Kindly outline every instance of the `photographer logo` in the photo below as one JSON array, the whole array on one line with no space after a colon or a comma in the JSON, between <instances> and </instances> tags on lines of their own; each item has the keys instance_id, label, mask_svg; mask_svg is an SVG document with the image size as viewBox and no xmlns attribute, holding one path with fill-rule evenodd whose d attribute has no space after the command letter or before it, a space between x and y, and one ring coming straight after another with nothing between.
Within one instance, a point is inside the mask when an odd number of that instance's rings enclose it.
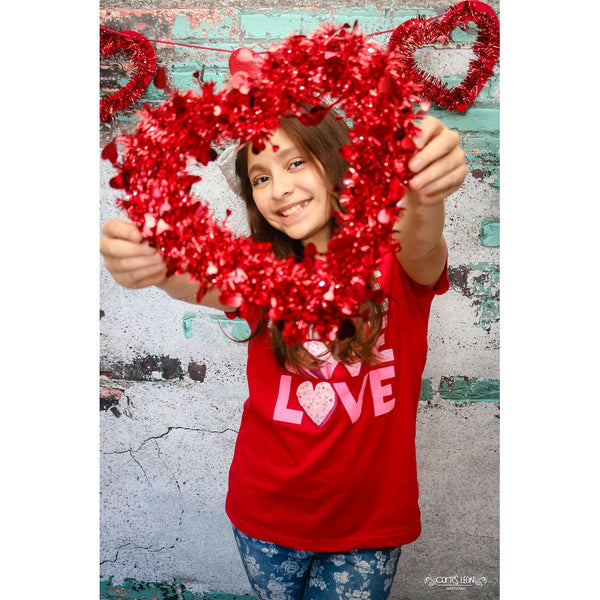
<instances>
[{"instance_id":1,"label":"photographer logo","mask_svg":"<svg viewBox=\"0 0 600 600\"><path fill-rule=\"evenodd\" d=\"M437 576L429 575L424 579L424 583L430 587L438 587L450 590L463 590L472 587L483 587L488 581L486 577L481 575L471 576L473 575L455 575Z\"/></svg>"}]
</instances>

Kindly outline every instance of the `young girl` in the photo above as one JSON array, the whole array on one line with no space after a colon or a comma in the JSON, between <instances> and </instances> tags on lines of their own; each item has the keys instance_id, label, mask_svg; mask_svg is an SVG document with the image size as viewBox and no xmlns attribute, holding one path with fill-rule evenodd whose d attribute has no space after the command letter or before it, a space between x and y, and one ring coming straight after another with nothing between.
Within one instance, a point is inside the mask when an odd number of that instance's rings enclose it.
<instances>
[{"instance_id":1,"label":"young girl","mask_svg":"<svg viewBox=\"0 0 600 600\"><path fill-rule=\"evenodd\" d=\"M332 344L313 338L292 347L286 344L278 326L264 318L259 306L248 320L253 333L248 345L248 393L230 472L226 508L250 583L259 598L276 600L355 598L382 600L388 598L402 545L415 541L421 532L415 453L416 413L427 349L427 329L431 301L449 288L446 269L447 248L443 235L445 197L458 189L467 173L458 135L429 115L420 123L421 135L414 140L417 148L408 165L412 173L394 234L402 249L381 257L380 271L373 274L373 285L380 287L387 297L383 304L370 303L366 323L356 318ZM347 165L337 152L349 137L346 125L331 113L317 126L302 126L296 118L285 118L259 154L247 146L238 152L236 164L253 240L271 242L276 256L302 255L304 246L314 242L320 260L327 260L327 243L336 229L331 216ZM108 270L118 283L131 289L156 285L176 299L195 302L198 285L183 275L168 278L160 254L145 243L134 224L115 218L104 225L100 247ZM226 311L235 310L219 303L219 290L210 289L200 303Z\"/></svg>"}]
</instances>

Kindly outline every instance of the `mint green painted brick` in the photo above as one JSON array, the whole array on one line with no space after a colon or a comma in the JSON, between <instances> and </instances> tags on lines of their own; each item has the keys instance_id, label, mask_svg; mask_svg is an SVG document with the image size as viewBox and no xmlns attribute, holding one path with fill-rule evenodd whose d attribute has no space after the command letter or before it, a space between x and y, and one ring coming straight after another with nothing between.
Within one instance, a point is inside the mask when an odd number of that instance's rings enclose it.
<instances>
[{"instance_id":1,"label":"mint green painted brick","mask_svg":"<svg viewBox=\"0 0 600 600\"><path fill-rule=\"evenodd\" d=\"M499 284L499 265L494 263L482 262L477 263L472 263L468 265L468 268L473 271L479 271L487 273L490 276L484 280L486 281L478 282L472 288L473 293L478 294L482 294L490 292L492 288Z\"/></svg>"},{"instance_id":2,"label":"mint green painted brick","mask_svg":"<svg viewBox=\"0 0 600 600\"><path fill-rule=\"evenodd\" d=\"M193 329L192 327L193 321L197 315L194 313L186 313L183 317L183 329L185 338L191 338L193 333Z\"/></svg>"},{"instance_id":3,"label":"mint green painted brick","mask_svg":"<svg viewBox=\"0 0 600 600\"><path fill-rule=\"evenodd\" d=\"M387 7L383 8L376 5L368 6L361 8L354 8L342 5L328 5L326 12L313 7L274 11L269 9L250 11L240 15L241 28L246 42L263 40L274 41L281 41L290 34L295 32L310 35L319 24L330 22L338 26L345 24L353 25L355 21L363 33L375 33L394 29L407 20L414 18L419 14L427 17L436 14L430 9L423 9L418 11L414 9ZM389 32L372 38L383 46L387 45L390 36Z\"/></svg>"},{"instance_id":4,"label":"mint green painted brick","mask_svg":"<svg viewBox=\"0 0 600 600\"><path fill-rule=\"evenodd\" d=\"M451 32L450 36L453 42L459 43L463 43L474 42L476 38L477 34L477 27L470 27L466 30L457 27Z\"/></svg>"},{"instance_id":5,"label":"mint green painted brick","mask_svg":"<svg viewBox=\"0 0 600 600\"><path fill-rule=\"evenodd\" d=\"M467 165L470 170L481 170L485 181L498 190L500 186L500 165L499 148L500 142L498 133L490 134L486 136L474 135L470 132L462 132L461 146L465 152Z\"/></svg>"},{"instance_id":6,"label":"mint green painted brick","mask_svg":"<svg viewBox=\"0 0 600 600\"><path fill-rule=\"evenodd\" d=\"M499 221L496 220L492 221L488 221L483 223L481 229L481 235L480 237L482 245L489 247L499 247L500 243L500 225Z\"/></svg>"},{"instance_id":7,"label":"mint green painted brick","mask_svg":"<svg viewBox=\"0 0 600 600\"><path fill-rule=\"evenodd\" d=\"M214 591L198 596L188 591L179 579L172 583L162 582L142 582L129 578L125 579L121 586L113 586L112 577L107 581L100 581L100 600L107 600L253 600L253 596L243 595L234 595L229 593Z\"/></svg>"},{"instance_id":8,"label":"mint green painted brick","mask_svg":"<svg viewBox=\"0 0 600 600\"><path fill-rule=\"evenodd\" d=\"M476 39L478 30L477 26L471 22L466 30L461 29L460 27L456 27L451 33L451 37L454 42L461 43L467 43L471 42L474 43Z\"/></svg>"},{"instance_id":9,"label":"mint green painted brick","mask_svg":"<svg viewBox=\"0 0 600 600\"><path fill-rule=\"evenodd\" d=\"M497 139L481 139L479 140L472 140L472 143L466 143L462 144L468 167L472 169L479 168L488 173L500 174L500 164L498 152L493 149L500 143Z\"/></svg>"},{"instance_id":10,"label":"mint green painted brick","mask_svg":"<svg viewBox=\"0 0 600 600\"><path fill-rule=\"evenodd\" d=\"M500 315L500 303L498 298L491 297L479 296L474 304L476 307L477 318L474 325L487 331L490 330L491 325L499 321Z\"/></svg>"},{"instance_id":11,"label":"mint green painted brick","mask_svg":"<svg viewBox=\"0 0 600 600\"><path fill-rule=\"evenodd\" d=\"M251 331L246 321L240 318L230 319L224 314L211 314L209 318L220 322L220 325L226 332L228 328L232 328L227 334L236 341L244 341L251 335Z\"/></svg>"},{"instance_id":12,"label":"mint green painted brick","mask_svg":"<svg viewBox=\"0 0 600 600\"><path fill-rule=\"evenodd\" d=\"M429 402L429 401L433 400L434 395L432 383L430 379L427 378L422 380L422 383L419 401L425 401Z\"/></svg>"},{"instance_id":13,"label":"mint green painted brick","mask_svg":"<svg viewBox=\"0 0 600 600\"><path fill-rule=\"evenodd\" d=\"M299 11L277 11L265 10L241 15L241 28L244 33L244 41L265 40L269 42L280 42L290 34L295 33L309 34L320 24L330 20L330 13L312 8Z\"/></svg>"},{"instance_id":14,"label":"mint green painted brick","mask_svg":"<svg viewBox=\"0 0 600 600\"><path fill-rule=\"evenodd\" d=\"M230 16L226 13L219 13L219 17L213 21L200 22L191 27L189 20L185 18L185 14L180 14L176 17L171 30L172 37L172 41L193 44L203 45L210 41L212 46L223 48L231 48L232 42L235 47L239 39L234 39L229 43L232 33L238 30L237 23L237 18ZM178 53L187 53L191 49L181 46L173 46Z\"/></svg>"},{"instance_id":15,"label":"mint green painted brick","mask_svg":"<svg viewBox=\"0 0 600 600\"><path fill-rule=\"evenodd\" d=\"M500 384L499 380L488 379L482 380L461 376L454 376L452 377L442 377L438 391L440 397L446 400L458 402L497 402L500 398Z\"/></svg>"},{"instance_id":16,"label":"mint green painted brick","mask_svg":"<svg viewBox=\"0 0 600 600\"><path fill-rule=\"evenodd\" d=\"M500 309L499 292L499 281L500 277L499 266L493 263L482 262L474 264L463 265L449 269L453 288L459 291L466 297L471 300L471 305L476 311L474 326L481 328L488 332L491 330L491 326L499 321Z\"/></svg>"},{"instance_id":17,"label":"mint green painted brick","mask_svg":"<svg viewBox=\"0 0 600 600\"><path fill-rule=\"evenodd\" d=\"M433 105L429 112L434 116L442 120L447 127L458 131L499 132L499 112L498 108L479 108L475 106L471 106L465 113L454 112Z\"/></svg>"},{"instance_id":18,"label":"mint green painted brick","mask_svg":"<svg viewBox=\"0 0 600 600\"><path fill-rule=\"evenodd\" d=\"M251 335L251 331L246 321L241 319L234 319L232 327L231 336L238 341L246 340Z\"/></svg>"},{"instance_id":19,"label":"mint green painted brick","mask_svg":"<svg viewBox=\"0 0 600 600\"><path fill-rule=\"evenodd\" d=\"M479 155L496 155L498 160L499 147L500 143L499 136L497 134L490 134L486 136L482 136L478 134L473 135L471 132L465 132L462 136L462 140L461 144L466 153L470 154L474 159Z\"/></svg>"},{"instance_id":20,"label":"mint green painted brick","mask_svg":"<svg viewBox=\"0 0 600 600\"><path fill-rule=\"evenodd\" d=\"M416 17L414 10L388 10L375 6L370 7L360 8L341 7L337 10L333 11L331 16L334 23L341 25L346 23L352 25L356 22L360 30L364 33L376 33L397 28L403 21ZM383 46L387 45L390 34L381 34L371 38Z\"/></svg>"},{"instance_id":21,"label":"mint green painted brick","mask_svg":"<svg viewBox=\"0 0 600 600\"><path fill-rule=\"evenodd\" d=\"M241 27L245 35L245 40L260 40L281 41L292 33L298 33L309 36L322 23L332 23L337 26L358 22L359 28L365 33L372 33L392 28L396 26L386 19L379 9L375 8L355 9L345 7L338 9L331 7L326 11L313 7L275 12L269 9L242 14L240 18L241 22ZM385 44L387 39L382 39L381 43Z\"/></svg>"},{"instance_id":22,"label":"mint green painted brick","mask_svg":"<svg viewBox=\"0 0 600 600\"><path fill-rule=\"evenodd\" d=\"M383 29L384 20L382 10L375 7L369 8L361 8L341 7L340 9L336 9L331 12L330 19L334 24L341 25L346 24L353 25L356 21L360 30L364 33L373 33Z\"/></svg>"},{"instance_id":23,"label":"mint green painted brick","mask_svg":"<svg viewBox=\"0 0 600 600\"><path fill-rule=\"evenodd\" d=\"M499 289L499 282L500 274L498 265L489 263L478 263L469 265L470 271L480 271L481 274L472 278L470 289L473 298L475 298L474 305L477 311L477 320L474 325L488 331L491 325L499 320L500 314Z\"/></svg>"},{"instance_id":24,"label":"mint green painted brick","mask_svg":"<svg viewBox=\"0 0 600 600\"><path fill-rule=\"evenodd\" d=\"M215 63L206 64L196 63L189 63L179 64L174 67L171 72L174 87L181 91L193 89L199 92L200 88L197 81L194 76L195 71L202 74L203 81L211 81L215 82L217 91L230 78L228 63L225 62L221 64Z\"/></svg>"},{"instance_id":25,"label":"mint green painted brick","mask_svg":"<svg viewBox=\"0 0 600 600\"><path fill-rule=\"evenodd\" d=\"M398 27L399 25L408 20L413 19L419 16L430 17L435 16L435 11L431 8L409 8L401 6L402 7L391 7L385 11L390 16L387 18L393 19L392 26Z\"/></svg>"}]
</instances>

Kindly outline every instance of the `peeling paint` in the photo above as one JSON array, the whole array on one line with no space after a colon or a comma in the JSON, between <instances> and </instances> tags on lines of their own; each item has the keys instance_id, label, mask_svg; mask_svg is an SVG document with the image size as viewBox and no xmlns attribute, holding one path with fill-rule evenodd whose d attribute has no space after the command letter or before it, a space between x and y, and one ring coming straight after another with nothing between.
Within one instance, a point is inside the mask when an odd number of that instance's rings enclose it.
<instances>
[{"instance_id":1,"label":"peeling paint","mask_svg":"<svg viewBox=\"0 0 600 600\"><path fill-rule=\"evenodd\" d=\"M228 40L234 31L234 36L233 43L236 44L238 40L235 38L236 26L232 16L228 15L226 11L213 11L202 12L199 16L195 11L193 16L188 12L182 12L176 17L172 27L172 39L179 42L196 44L201 41L206 42L214 39L219 47L224 47L224 40ZM187 53L189 50L184 47L174 47L178 52Z\"/></svg>"},{"instance_id":2,"label":"peeling paint","mask_svg":"<svg viewBox=\"0 0 600 600\"><path fill-rule=\"evenodd\" d=\"M234 319L230 319L224 314L211 314L209 318L218 321L224 333L236 341L241 342L247 340L251 334L251 331L246 321L238 318Z\"/></svg>"},{"instance_id":3,"label":"peeling paint","mask_svg":"<svg viewBox=\"0 0 600 600\"><path fill-rule=\"evenodd\" d=\"M191 338L193 334L192 329L192 325L194 318L195 320L196 314L194 313L185 313L183 317L183 326L184 336L187 338Z\"/></svg>"},{"instance_id":4,"label":"peeling paint","mask_svg":"<svg viewBox=\"0 0 600 600\"><path fill-rule=\"evenodd\" d=\"M466 297L472 300L472 305L476 310L476 317L475 326L482 328L489 333L492 325L498 322L500 317L499 290L499 268L497 264L481 262L476 264L461 265L457 267L449 267L448 272L450 283L453 289L460 292Z\"/></svg>"},{"instance_id":5,"label":"peeling paint","mask_svg":"<svg viewBox=\"0 0 600 600\"><path fill-rule=\"evenodd\" d=\"M100 581L100 600L107 600L252 600L254 596L242 595L235 595L223 592L208 592L200 596L194 594L187 590L181 581L176 580L172 583L162 582L141 582L134 579L125 579L121 586L113 586L111 577L109 581Z\"/></svg>"},{"instance_id":6,"label":"peeling paint","mask_svg":"<svg viewBox=\"0 0 600 600\"><path fill-rule=\"evenodd\" d=\"M441 377L438 393L442 399L458 402L497 402L500 398L500 384L498 380L481 380L475 377L474 378L463 376Z\"/></svg>"},{"instance_id":7,"label":"peeling paint","mask_svg":"<svg viewBox=\"0 0 600 600\"><path fill-rule=\"evenodd\" d=\"M449 400L455 402L498 402L500 398L499 394L500 386L499 380L495 379L479 379L475 377L455 376L445 376L440 379L439 385L437 390L433 390L433 383L429 378L423 379L419 401L431 403L437 395L440 399Z\"/></svg>"},{"instance_id":8,"label":"peeling paint","mask_svg":"<svg viewBox=\"0 0 600 600\"><path fill-rule=\"evenodd\" d=\"M122 415L118 408L118 404L124 393L123 390L115 388L109 388L103 387L100 392L100 410L109 410L117 417L123 416Z\"/></svg>"},{"instance_id":9,"label":"peeling paint","mask_svg":"<svg viewBox=\"0 0 600 600\"><path fill-rule=\"evenodd\" d=\"M191 379L195 381L203 382L205 378L206 374L207 368L205 364L199 364L193 361L188 364L188 373Z\"/></svg>"},{"instance_id":10,"label":"peeling paint","mask_svg":"<svg viewBox=\"0 0 600 600\"><path fill-rule=\"evenodd\" d=\"M195 9L192 11L186 11L179 14L188 21L190 30L201 30L208 25L217 25L225 19L229 22L237 20L238 15L238 11L225 7L218 10L212 9Z\"/></svg>"},{"instance_id":11,"label":"peeling paint","mask_svg":"<svg viewBox=\"0 0 600 600\"><path fill-rule=\"evenodd\" d=\"M161 356L147 355L136 359L130 363L119 361L101 367L101 374L111 379L119 379L137 381L154 381L164 379L183 379L183 372L180 359L172 358L168 356Z\"/></svg>"},{"instance_id":12,"label":"peeling paint","mask_svg":"<svg viewBox=\"0 0 600 600\"><path fill-rule=\"evenodd\" d=\"M429 402L434 398L434 393L431 380L427 378L422 380L422 384L419 401Z\"/></svg>"},{"instance_id":13,"label":"peeling paint","mask_svg":"<svg viewBox=\"0 0 600 600\"><path fill-rule=\"evenodd\" d=\"M482 244L487 247L499 247L500 243L500 223L496 220L491 221L487 221L482 224L480 239Z\"/></svg>"}]
</instances>

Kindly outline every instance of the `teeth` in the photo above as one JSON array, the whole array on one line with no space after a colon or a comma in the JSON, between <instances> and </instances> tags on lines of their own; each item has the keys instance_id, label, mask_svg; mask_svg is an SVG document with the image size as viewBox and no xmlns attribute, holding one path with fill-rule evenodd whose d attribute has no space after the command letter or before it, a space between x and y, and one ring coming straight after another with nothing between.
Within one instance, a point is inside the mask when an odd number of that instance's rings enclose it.
<instances>
[{"instance_id":1,"label":"teeth","mask_svg":"<svg viewBox=\"0 0 600 600\"><path fill-rule=\"evenodd\" d=\"M292 207L286 210L279 213L280 214L284 217L288 217L292 215L296 214L302 211L307 204L307 202L306 202L299 204Z\"/></svg>"}]
</instances>

